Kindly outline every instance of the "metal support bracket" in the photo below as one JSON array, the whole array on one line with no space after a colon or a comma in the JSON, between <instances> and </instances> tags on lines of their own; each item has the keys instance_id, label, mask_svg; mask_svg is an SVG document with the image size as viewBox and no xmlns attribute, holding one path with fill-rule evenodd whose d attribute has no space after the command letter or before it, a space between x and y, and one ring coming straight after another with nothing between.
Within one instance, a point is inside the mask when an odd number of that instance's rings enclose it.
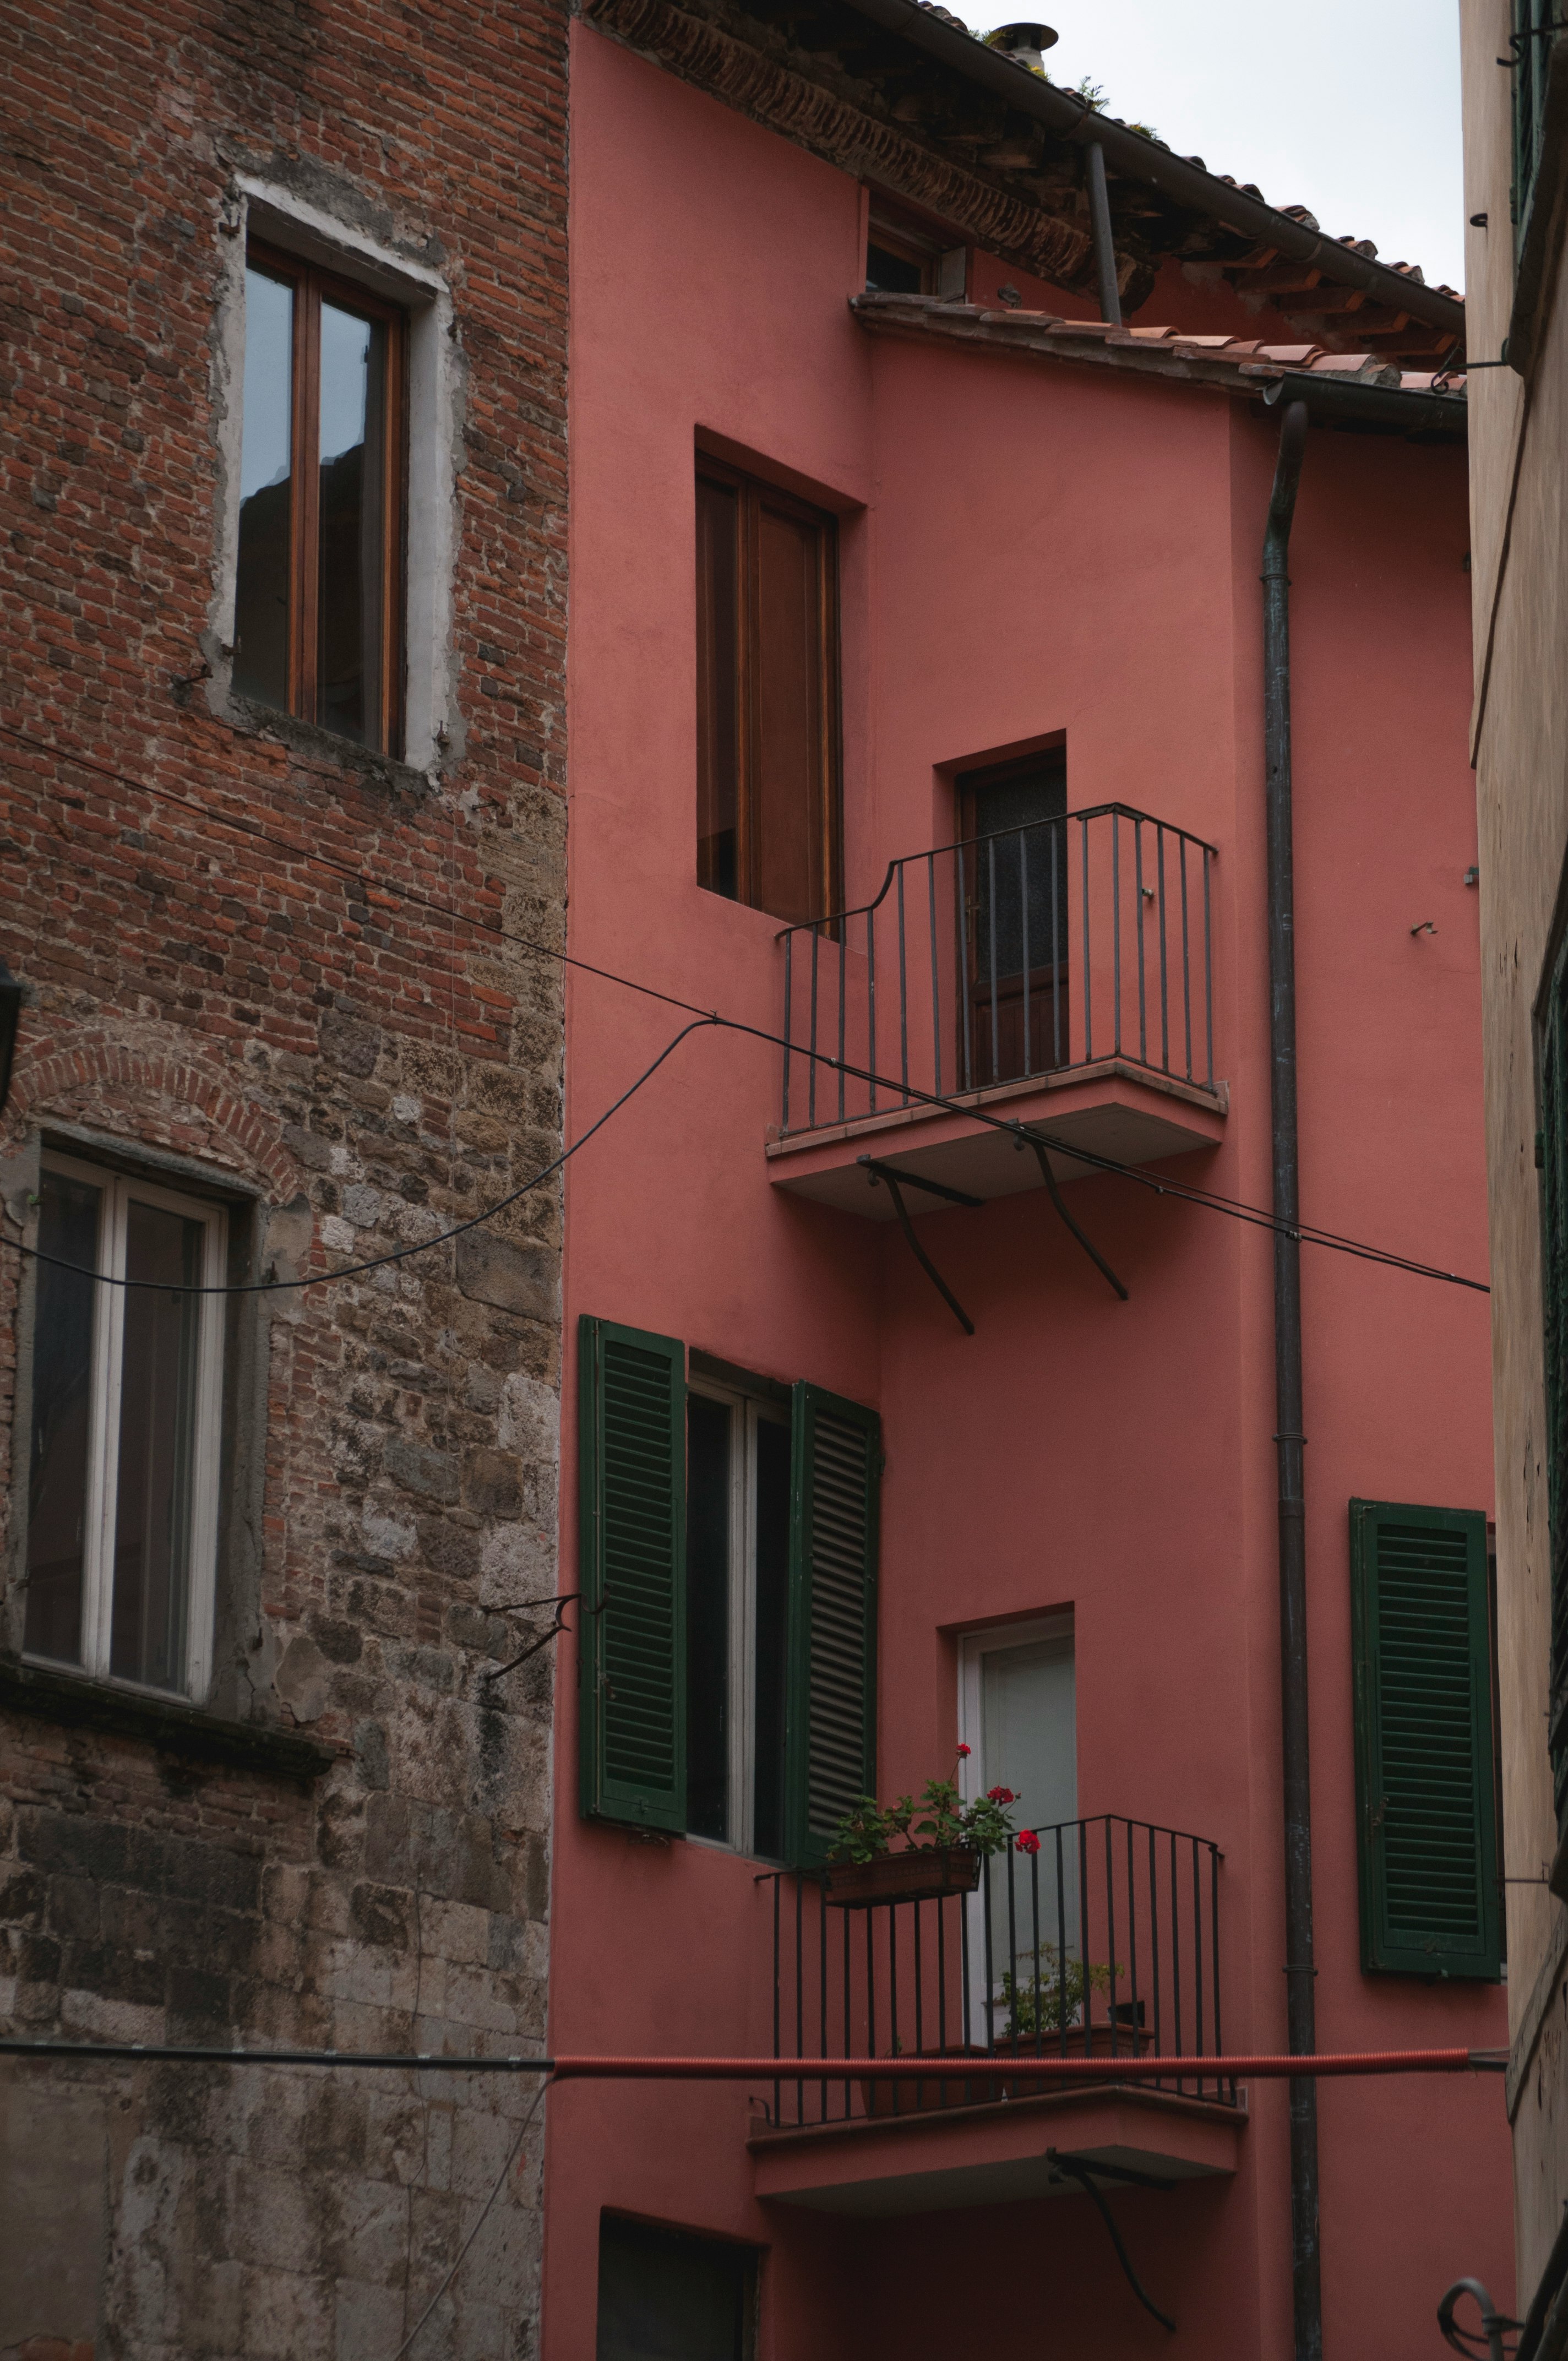
<instances>
[{"instance_id":1,"label":"metal support bracket","mask_svg":"<svg viewBox=\"0 0 1568 2361\"><path fill-rule=\"evenodd\" d=\"M914 1186L953 1203L970 1207L980 1206L984 1201L944 1184L891 1166L863 1155L856 1160L869 1174L874 1186L879 1180L886 1184L899 1223L910 1249L968 1335L975 1334L974 1324L947 1284L916 1237L903 1195L904 1185Z\"/></svg>"},{"instance_id":2,"label":"metal support bracket","mask_svg":"<svg viewBox=\"0 0 1568 2361\"><path fill-rule=\"evenodd\" d=\"M1138 2280L1119 2231L1097 2181L1097 2177L1139 2187L1165 2190L1174 2185L1171 2180L1087 2157L1047 2147L1045 2154L1058 2174L1076 2180L1094 2202L1105 2224L1124 2275L1139 2303L1170 2333L1176 2333L1177 2323L1153 2302Z\"/></svg>"},{"instance_id":3,"label":"metal support bracket","mask_svg":"<svg viewBox=\"0 0 1568 2361\"><path fill-rule=\"evenodd\" d=\"M514 1658L482 1674L480 1677L483 1682L493 1681L514 1670L542 1650L555 1637L571 1631L565 1619L565 1607L585 1597L580 1591L540 1599L504 1603L487 1611L503 1613L552 1606L555 1610L554 1621ZM584 1615L596 1616L603 1613L608 1601L608 1595L598 1607L583 1607Z\"/></svg>"},{"instance_id":4,"label":"metal support bracket","mask_svg":"<svg viewBox=\"0 0 1568 2361\"><path fill-rule=\"evenodd\" d=\"M1038 1160L1044 1182L1056 1210L1062 1221L1121 1300L1129 1301L1129 1291L1108 1263L1088 1238L1068 1209L1051 1168L1047 1147L1036 1135L1019 1126L1015 1136L1015 1145L1020 1150L1026 1146L1033 1148Z\"/></svg>"}]
</instances>

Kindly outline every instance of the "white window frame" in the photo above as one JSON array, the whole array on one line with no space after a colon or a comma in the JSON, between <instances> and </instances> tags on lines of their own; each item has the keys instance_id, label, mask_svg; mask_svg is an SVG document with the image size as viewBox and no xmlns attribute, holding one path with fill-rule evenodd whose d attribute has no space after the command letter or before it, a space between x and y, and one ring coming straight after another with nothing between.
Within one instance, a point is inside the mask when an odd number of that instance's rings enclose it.
<instances>
[{"instance_id":1,"label":"white window frame","mask_svg":"<svg viewBox=\"0 0 1568 2361\"><path fill-rule=\"evenodd\" d=\"M223 1297L207 1293L200 1299L192 1446L192 1480L185 1686L177 1693L126 1680L110 1673L115 1534L126 1290L99 1284L94 1290L84 1533L81 1662L69 1667L93 1679L146 1694L203 1699L211 1678L215 1599L224 1344ZM102 1165L45 1150L41 1167L101 1190L97 1267L104 1279L125 1279L127 1213L132 1201L165 1209L203 1224L200 1285L210 1290L224 1286L228 1222L223 1207ZM61 1661L27 1653L27 1661L59 1666Z\"/></svg>"},{"instance_id":2,"label":"white window frame","mask_svg":"<svg viewBox=\"0 0 1568 2361\"><path fill-rule=\"evenodd\" d=\"M687 1391L729 1407L732 1413L729 1495L729 1695L730 1698L727 1834L722 1839L688 1833L687 1841L751 1855L755 1854L755 1703L757 1431L763 1422L791 1428L789 1409L705 1378L688 1379Z\"/></svg>"}]
</instances>

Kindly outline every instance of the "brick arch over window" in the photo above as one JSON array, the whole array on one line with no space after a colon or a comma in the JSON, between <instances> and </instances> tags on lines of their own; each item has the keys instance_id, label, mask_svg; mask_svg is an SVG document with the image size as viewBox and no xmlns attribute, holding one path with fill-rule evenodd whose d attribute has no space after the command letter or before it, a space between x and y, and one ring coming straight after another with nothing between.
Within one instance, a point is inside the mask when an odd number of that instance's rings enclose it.
<instances>
[{"instance_id":1,"label":"brick arch over window","mask_svg":"<svg viewBox=\"0 0 1568 2361\"><path fill-rule=\"evenodd\" d=\"M99 1031L87 1031L70 1040L50 1042L30 1055L19 1044L4 1127L13 1136L47 1115L93 1126L118 1138L182 1153L243 1175L264 1188L275 1204L291 1201L303 1186L301 1168L284 1143L280 1127L243 1094L230 1073L183 1049L129 1044Z\"/></svg>"}]
</instances>

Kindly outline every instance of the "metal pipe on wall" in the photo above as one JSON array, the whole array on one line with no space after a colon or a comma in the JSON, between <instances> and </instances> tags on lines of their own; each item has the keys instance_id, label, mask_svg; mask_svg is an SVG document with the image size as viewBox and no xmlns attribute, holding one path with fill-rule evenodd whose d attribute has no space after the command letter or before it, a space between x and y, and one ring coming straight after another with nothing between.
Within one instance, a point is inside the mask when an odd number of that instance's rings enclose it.
<instances>
[{"instance_id":1,"label":"metal pipe on wall","mask_svg":"<svg viewBox=\"0 0 1568 2361\"><path fill-rule=\"evenodd\" d=\"M1310 2056L1315 2048L1315 2026L1305 1539L1299 1213L1293 894L1288 546L1308 427L1307 405L1293 400L1285 409L1263 547L1264 664L1268 968L1274 1215L1274 1288L1288 2020L1288 2051ZM1295 2361L1320 2361L1322 2351L1318 2137L1315 2084L1302 2076L1288 2084Z\"/></svg>"},{"instance_id":2,"label":"metal pipe on wall","mask_svg":"<svg viewBox=\"0 0 1568 2361\"><path fill-rule=\"evenodd\" d=\"M1107 188L1103 148L1097 140L1087 144L1086 167L1093 249L1102 320L1121 327L1123 323Z\"/></svg>"}]
</instances>

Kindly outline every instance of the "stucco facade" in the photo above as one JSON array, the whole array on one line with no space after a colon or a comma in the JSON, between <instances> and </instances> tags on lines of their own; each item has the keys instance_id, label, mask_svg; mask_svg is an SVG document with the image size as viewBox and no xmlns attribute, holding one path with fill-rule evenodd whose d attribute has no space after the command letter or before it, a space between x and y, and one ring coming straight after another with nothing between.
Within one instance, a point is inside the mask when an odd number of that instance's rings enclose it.
<instances>
[{"instance_id":1,"label":"stucco facade","mask_svg":"<svg viewBox=\"0 0 1568 2361\"><path fill-rule=\"evenodd\" d=\"M1213 844L1214 1055L1229 1108L1193 1120L1212 1144L1159 1167L1252 1206L1269 1202L1258 563L1278 417L1217 390L872 332L849 303L864 281L868 193L856 174L759 122L755 84L727 105L670 72L633 49L646 10L619 43L592 23L574 28L573 950L580 959L776 1034L784 1021L780 920L696 884L693 459L708 450L835 515L839 561L845 903L869 905L894 861L959 834L958 774L1065 737L1069 812L1120 799ZM1075 1180L1068 1203L1130 1291L1118 1302L1036 1188L961 1210L910 1200L919 1238L975 1325L966 1336L853 1166L915 1136L780 1140L780 1055L768 1042L699 1031L567 1180L567 1356L580 1314L681 1341L689 1368L816 1383L882 1416L877 1783L885 1796L945 1768L960 1730L966 1645L1070 1612L1076 1639L1078 1807L1197 1831L1221 1847L1226 2040L1283 2047L1278 1626L1268 1237L1113 1177ZM1292 550L1303 1201L1311 1220L1478 1277L1485 1255L1463 446L1311 431ZM966 2209L960 2127L879 2128L861 2213L847 2154L872 2134L772 2135L772 2089L564 2087L551 2103L544 2323L553 2361L595 2353L595 2248L607 2213L737 2242L760 2255L760 2354L1165 2349L1275 2358L1291 2350L1285 2091L1259 2085L1215 2179L1110 2196L1144 2284L1178 2321L1175 2339L1140 2312L1081 2194ZM1347 1510L1352 1497L1490 1510L1486 1307L1478 1296L1318 1251L1306 1255L1306 1369L1319 2036L1324 2048L1502 2039L1497 1987L1364 1973L1359 1964ZM558 1738L552 2036L559 2049L769 2052L774 2037L771 1863L579 1816L576 1703L563 1697ZM1510 2276L1507 2134L1495 2082L1325 2086L1321 2103L1325 2351L1420 2356L1442 2289L1464 2268ZM569 1127L580 1130L655 1053L680 1017L584 972L568 984ZM1133 322L1266 336L1214 273L1169 266ZM978 237L968 260L971 300L1083 320L1094 303L991 255ZM958 2172L940 2202L886 2196L915 2142L932 2172ZM577 1564L576 1422L565 1423L563 1564ZM1037 2140L1092 2144L1087 2118L1059 2112Z\"/></svg>"},{"instance_id":2,"label":"stucco facade","mask_svg":"<svg viewBox=\"0 0 1568 2361\"><path fill-rule=\"evenodd\" d=\"M1521 366L1491 366L1470 376L1475 698L1471 726L1479 817L1487 1157L1490 1200L1500 1674L1510 1943L1508 2102L1513 2128L1520 2304L1536 2295L1558 2237L1568 2185L1568 2000L1563 1982L1568 1923L1547 1735L1551 1675L1552 1567L1544 1369L1538 1016L1559 928L1568 831L1568 718L1560 686L1568 612L1563 602L1567 326L1554 293L1562 236L1557 203L1542 203L1526 251L1514 227L1513 76L1497 64L1515 26L1508 9L1478 1L1463 8L1468 302L1472 358L1495 364L1507 347ZM1530 266L1534 298L1515 305L1521 274ZM1552 131L1553 170L1561 170L1561 126Z\"/></svg>"}]
</instances>

